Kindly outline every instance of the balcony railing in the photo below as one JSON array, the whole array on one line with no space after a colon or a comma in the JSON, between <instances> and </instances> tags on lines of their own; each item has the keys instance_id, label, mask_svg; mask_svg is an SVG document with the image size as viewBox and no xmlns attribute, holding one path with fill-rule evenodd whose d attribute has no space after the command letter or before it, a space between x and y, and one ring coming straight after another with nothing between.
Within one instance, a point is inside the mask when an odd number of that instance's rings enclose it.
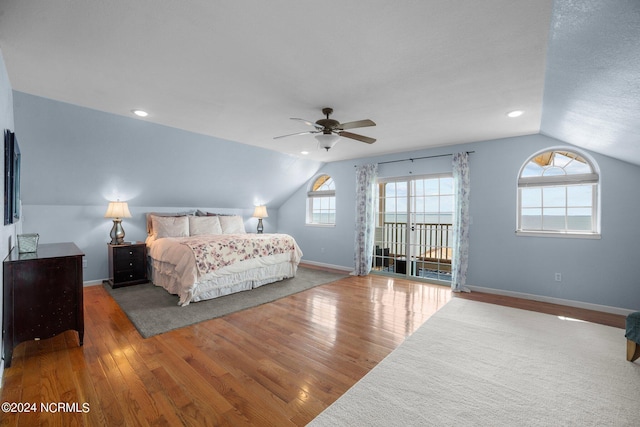
<instances>
[{"instance_id":1,"label":"balcony railing","mask_svg":"<svg viewBox=\"0 0 640 427\"><path fill-rule=\"evenodd\" d=\"M450 271L452 256L453 229L451 224L426 223L409 224L398 222L386 222L376 228L375 244L377 253L374 266L381 267L392 267L400 260L405 264L407 257L407 238L410 237L409 255L417 264L415 268L421 270Z\"/></svg>"}]
</instances>

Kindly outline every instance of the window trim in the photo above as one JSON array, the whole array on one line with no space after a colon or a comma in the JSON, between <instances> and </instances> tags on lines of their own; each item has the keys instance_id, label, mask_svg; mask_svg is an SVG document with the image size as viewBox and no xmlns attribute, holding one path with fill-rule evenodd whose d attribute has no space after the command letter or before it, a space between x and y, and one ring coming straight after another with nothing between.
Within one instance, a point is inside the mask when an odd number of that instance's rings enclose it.
<instances>
[{"instance_id":1,"label":"window trim","mask_svg":"<svg viewBox=\"0 0 640 427\"><path fill-rule=\"evenodd\" d=\"M515 235L519 236L536 237L551 237L589 239L601 239L600 219L601 208L600 204L601 196L600 174L597 163L585 153L572 147L563 147L551 147L540 150L527 158L520 168L517 178L516 193L517 203ZM592 199L592 229L588 231L570 230L525 230L521 229L522 215L522 204L521 189L528 188L568 187L583 184L593 184ZM586 161L591 169L592 173L546 176L522 177L523 172L527 165L537 157L549 151L569 152L578 155Z\"/></svg>"},{"instance_id":2,"label":"window trim","mask_svg":"<svg viewBox=\"0 0 640 427\"><path fill-rule=\"evenodd\" d=\"M543 187L564 186L580 184L599 184L599 174L595 173L590 173L588 174L581 174L553 176L543 177L545 176L537 177L520 177L518 180L518 188L533 187Z\"/></svg>"},{"instance_id":3,"label":"window trim","mask_svg":"<svg viewBox=\"0 0 640 427\"><path fill-rule=\"evenodd\" d=\"M542 230L538 231L532 231L516 230L515 234L518 236L537 237L560 237L565 238L588 239L601 239L601 234L597 232L586 232L552 231L546 231Z\"/></svg>"},{"instance_id":4,"label":"window trim","mask_svg":"<svg viewBox=\"0 0 640 427\"><path fill-rule=\"evenodd\" d=\"M305 225L315 227L336 227L336 217L337 213L336 198L335 181L331 175L324 173L322 173L315 176L310 182L307 193L307 195ZM333 211L334 215L334 222L329 222L325 223L319 222L313 222L313 203L315 199L325 198L326 197L334 197L334 207ZM315 183L324 176L326 176L333 181L334 190L313 190Z\"/></svg>"}]
</instances>

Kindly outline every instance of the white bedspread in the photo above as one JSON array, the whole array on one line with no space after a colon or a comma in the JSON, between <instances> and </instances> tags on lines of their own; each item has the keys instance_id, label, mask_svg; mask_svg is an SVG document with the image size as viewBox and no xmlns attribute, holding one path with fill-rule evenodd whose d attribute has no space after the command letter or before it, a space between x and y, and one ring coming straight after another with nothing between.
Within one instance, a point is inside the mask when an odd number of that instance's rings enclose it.
<instances>
[{"instance_id":1,"label":"white bedspread","mask_svg":"<svg viewBox=\"0 0 640 427\"><path fill-rule=\"evenodd\" d=\"M302 252L293 238L283 234L248 234L226 235L222 234L191 237L147 239L148 251L153 269L152 278L155 284L164 287L167 291L180 297L179 305L186 305L192 302L215 297L247 289L295 275L296 268L302 256ZM195 252L201 254L203 248L211 249L220 245L224 250L215 255L206 255L217 262L204 263L210 268L204 271L202 259L197 264ZM276 244L287 242L288 250L264 250L265 242L268 238ZM244 248L241 257L231 252L230 248ZM256 247L253 253L247 253L246 247Z\"/></svg>"}]
</instances>

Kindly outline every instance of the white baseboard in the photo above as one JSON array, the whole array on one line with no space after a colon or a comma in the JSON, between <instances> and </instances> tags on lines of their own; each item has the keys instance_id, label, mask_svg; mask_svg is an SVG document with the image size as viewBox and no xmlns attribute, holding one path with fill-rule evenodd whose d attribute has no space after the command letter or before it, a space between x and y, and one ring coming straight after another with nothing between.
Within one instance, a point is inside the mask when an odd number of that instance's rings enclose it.
<instances>
[{"instance_id":1,"label":"white baseboard","mask_svg":"<svg viewBox=\"0 0 640 427\"><path fill-rule=\"evenodd\" d=\"M300 265L304 266L305 264L309 265L314 266L343 271L347 273L351 273L353 271L353 267L348 267L330 264L312 261L306 260L301 260Z\"/></svg>"},{"instance_id":2,"label":"white baseboard","mask_svg":"<svg viewBox=\"0 0 640 427\"><path fill-rule=\"evenodd\" d=\"M103 284L103 280L92 280L90 281L84 281L83 283L83 287L93 286L97 285L101 285ZM108 279L103 279L106 280Z\"/></svg>"},{"instance_id":3,"label":"white baseboard","mask_svg":"<svg viewBox=\"0 0 640 427\"><path fill-rule=\"evenodd\" d=\"M626 316L634 311L634 310L589 303L578 301L552 297L543 296L525 293L475 286L466 285L470 290L479 292L506 296L531 300L579 308L597 311Z\"/></svg>"}]
</instances>

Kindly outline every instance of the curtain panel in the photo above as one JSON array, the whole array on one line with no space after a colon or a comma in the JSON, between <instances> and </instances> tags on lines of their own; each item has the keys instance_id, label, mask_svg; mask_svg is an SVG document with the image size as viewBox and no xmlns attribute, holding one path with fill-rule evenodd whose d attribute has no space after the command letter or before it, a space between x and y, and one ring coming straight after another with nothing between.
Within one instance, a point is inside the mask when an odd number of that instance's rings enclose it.
<instances>
[{"instance_id":1,"label":"curtain panel","mask_svg":"<svg viewBox=\"0 0 640 427\"><path fill-rule=\"evenodd\" d=\"M356 171L356 223L354 265L355 263L354 275L366 275L370 272L372 264L375 227L375 208L377 167L376 163L357 166Z\"/></svg>"},{"instance_id":2,"label":"curtain panel","mask_svg":"<svg viewBox=\"0 0 640 427\"><path fill-rule=\"evenodd\" d=\"M454 292L468 292L470 291L466 286L466 277L468 264L469 242L469 193L470 189L469 168L469 154L465 152L453 154L453 171L455 202L453 222L453 247L452 276L451 287Z\"/></svg>"}]
</instances>

